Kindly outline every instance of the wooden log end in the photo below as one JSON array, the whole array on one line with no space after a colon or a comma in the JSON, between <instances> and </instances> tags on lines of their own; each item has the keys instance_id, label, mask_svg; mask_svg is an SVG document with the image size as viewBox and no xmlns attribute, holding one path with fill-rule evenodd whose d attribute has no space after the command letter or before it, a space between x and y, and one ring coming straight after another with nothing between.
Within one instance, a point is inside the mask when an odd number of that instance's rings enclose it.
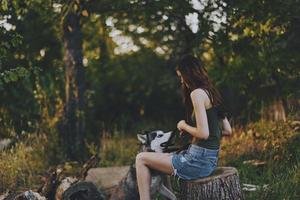
<instances>
[{"instance_id":1,"label":"wooden log end","mask_svg":"<svg viewBox=\"0 0 300 200\"><path fill-rule=\"evenodd\" d=\"M72 185L64 192L62 196L62 200L70 200L74 199L87 200L104 200L105 198L104 194L100 191L97 188L92 182L88 182L83 181L79 182L78 182Z\"/></svg>"}]
</instances>

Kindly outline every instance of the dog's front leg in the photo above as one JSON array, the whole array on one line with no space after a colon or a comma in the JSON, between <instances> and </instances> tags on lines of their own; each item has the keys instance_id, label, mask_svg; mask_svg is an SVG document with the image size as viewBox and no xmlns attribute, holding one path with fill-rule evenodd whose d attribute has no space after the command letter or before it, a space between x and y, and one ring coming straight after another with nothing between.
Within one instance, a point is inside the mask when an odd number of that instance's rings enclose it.
<instances>
[{"instance_id":1,"label":"dog's front leg","mask_svg":"<svg viewBox=\"0 0 300 200\"><path fill-rule=\"evenodd\" d=\"M165 197L166 197L171 200L175 200L177 199L173 192L168 189L163 183L159 189L159 193L163 195Z\"/></svg>"},{"instance_id":2,"label":"dog's front leg","mask_svg":"<svg viewBox=\"0 0 300 200\"><path fill-rule=\"evenodd\" d=\"M171 183L171 179L169 175L165 175L164 174L163 179L164 184L172 193L173 191Z\"/></svg>"}]
</instances>

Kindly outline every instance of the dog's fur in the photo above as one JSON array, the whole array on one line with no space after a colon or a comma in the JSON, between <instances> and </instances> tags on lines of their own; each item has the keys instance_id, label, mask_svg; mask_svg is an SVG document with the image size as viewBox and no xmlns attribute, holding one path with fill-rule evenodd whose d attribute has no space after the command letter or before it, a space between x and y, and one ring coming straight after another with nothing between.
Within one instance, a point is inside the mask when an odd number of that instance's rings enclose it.
<instances>
[{"instance_id":1,"label":"dog's fur","mask_svg":"<svg viewBox=\"0 0 300 200\"><path fill-rule=\"evenodd\" d=\"M172 140L175 135L174 131L166 132L166 133L160 130L156 130L149 132L145 132L141 134L137 134L137 137L141 144L140 152L146 151L159 152L172 152ZM132 200L139 199L138 189L137 184L136 173L135 162L130 165L130 169L126 175L121 181L118 186L112 191L112 195L110 197L111 200ZM165 174L156 170L150 169L152 179L151 182L151 196L154 196L158 192L168 199L176 200L176 197L169 188L171 188L169 177ZM164 182L167 182L168 187L165 186ZM175 149L173 145L173 151Z\"/></svg>"}]
</instances>

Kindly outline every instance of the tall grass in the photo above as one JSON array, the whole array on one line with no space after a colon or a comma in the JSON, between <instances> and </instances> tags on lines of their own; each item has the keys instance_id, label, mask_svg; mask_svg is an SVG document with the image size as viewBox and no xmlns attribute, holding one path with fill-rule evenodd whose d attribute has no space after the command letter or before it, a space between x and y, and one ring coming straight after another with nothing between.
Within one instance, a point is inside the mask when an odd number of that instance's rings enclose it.
<instances>
[{"instance_id":1,"label":"tall grass","mask_svg":"<svg viewBox=\"0 0 300 200\"><path fill-rule=\"evenodd\" d=\"M0 152L0 194L7 190L20 191L24 188L30 187L34 188L42 182L42 174L46 171L47 167L47 160L45 152L45 145L44 147L45 137L43 136L38 136L28 135L25 140L16 144L11 149Z\"/></svg>"},{"instance_id":2,"label":"tall grass","mask_svg":"<svg viewBox=\"0 0 300 200\"><path fill-rule=\"evenodd\" d=\"M241 183L245 183L259 185L261 186L266 184L268 188L252 192L245 191L246 199L300 199L300 135L299 131L300 129L299 122L289 120L285 122L260 121L255 123L249 123L244 129L236 130L231 138L227 138L222 141L222 145L220 159L220 165L234 166L238 169L240 177ZM244 161L253 160L265 161L265 164L258 166L244 163Z\"/></svg>"},{"instance_id":3,"label":"tall grass","mask_svg":"<svg viewBox=\"0 0 300 200\"><path fill-rule=\"evenodd\" d=\"M100 156L101 160L99 165L102 167L113 166L131 165L134 161L139 148L137 137L131 136L127 136L122 132L115 132L114 134L110 134L106 132L103 132L101 139L100 152Z\"/></svg>"}]
</instances>

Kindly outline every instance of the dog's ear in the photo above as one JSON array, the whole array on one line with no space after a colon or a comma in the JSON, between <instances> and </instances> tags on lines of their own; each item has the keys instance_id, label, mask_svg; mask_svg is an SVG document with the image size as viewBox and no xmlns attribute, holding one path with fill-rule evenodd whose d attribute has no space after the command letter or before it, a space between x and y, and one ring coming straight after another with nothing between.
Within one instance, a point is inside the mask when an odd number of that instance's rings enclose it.
<instances>
[{"instance_id":1,"label":"dog's ear","mask_svg":"<svg viewBox=\"0 0 300 200\"><path fill-rule=\"evenodd\" d=\"M152 131L144 130L143 130L141 134L147 134L151 132Z\"/></svg>"},{"instance_id":2,"label":"dog's ear","mask_svg":"<svg viewBox=\"0 0 300 200\"><path fill-rule=\"evenodd\" d=\"M146 144L147 140L147 135L145 134L137 134L137 137L139 141L143 144Z\"/></svg>"}]
</instances>

